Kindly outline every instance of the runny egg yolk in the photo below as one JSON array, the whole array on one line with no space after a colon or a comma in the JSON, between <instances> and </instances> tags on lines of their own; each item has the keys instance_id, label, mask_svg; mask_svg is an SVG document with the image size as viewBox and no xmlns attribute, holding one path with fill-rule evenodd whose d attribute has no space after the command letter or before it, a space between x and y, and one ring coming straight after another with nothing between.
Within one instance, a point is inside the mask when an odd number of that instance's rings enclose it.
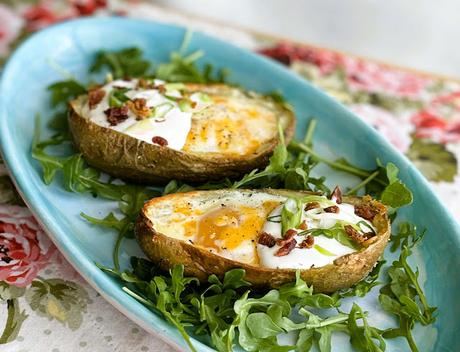
<instances>
[{"instance_id":1,"label":"runny egg yolk","mask_svg":"<svg viewBox=\"0 0 460 352\"><path fill-rule=\"evenodd\" d=\"M265 219L260 216L259 211L255 208L244 206L239 206L238 208L228 207L223 207L212 211L201 217L197 225L197 231L199 235L195 243L197 245L212 249L218 252L221 250L231 250L236 248L241 245L243 241L250 240L254 240L262 227L264 223Z\"/></svg>"},{"instance_id":2,"label":"runny egg yolk","mask_svg":"<svg viewBox=\"0 0 460 352\"><path fill-rule=\"evenodd\" d=\"M196 226L197 237L195 237L194 244L211 250L218 254L222 252L232 252L236 254L244 248L252 253L242 261L255 265L259 265L259 260L257 252L257 238L266 220L266 217L280 202L267 201L260 207L252 207L243 205L231 206L227 206L212 210L200 217L192 226Z\"/></svg>"}]
</instances>

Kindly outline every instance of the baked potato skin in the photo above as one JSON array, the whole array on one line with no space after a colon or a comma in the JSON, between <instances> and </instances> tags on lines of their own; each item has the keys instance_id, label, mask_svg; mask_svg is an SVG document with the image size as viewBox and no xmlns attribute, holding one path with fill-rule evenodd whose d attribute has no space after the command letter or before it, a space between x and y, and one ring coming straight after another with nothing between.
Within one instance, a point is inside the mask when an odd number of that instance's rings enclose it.
<instances>
[{"instance_id":1,"label":"baked potato skin","mask_svg":"<svg viewBox=\"0 0 460 352\"><path fill-rule=\"evenodd\" d=\"M146 203L137 220L135 230L137 241L149 259L156 263L162 270L168 270L178 264L183 264L185 268L185 275L196 277L204 283L210 274L216 274L221 279L227 271L236 268L243 268L246 272L245 279L258 288L276 288L283 284L295 281L296 269L272 269L255 266L231 260L209 252L205 249L193 245L185 241L169 237L161 233L156 232L145 213L150 203ZM364 278L372 269L387 245L390 235L390 223L384 206L369 197L344 197L343 201L355 205L368 204L379 207L380 211L374 218L373 223L377 230L377 235L369 240L366 247L359 251L338 258L331 264L322 267L309 269L300 271L301 278L314 287L315 292L331 293L343 288L350 287ZM269 192L275 194L288 194L292 191L284 191L270 190Z\"/></svg>"},{"instance_id":2,"label":"baked potato skin","mask_svg":"<svg viewBox=\"0 0 460 352\"><path fill-rule=\"evenodd\" d=\"M274 149L279 142L279 138L273 138L262 145L256 153L250 155L236 156L227 156L211 153L197 153L185 152L144 142L115 130L100 126L79 115L78 105L85 101L83 95L70 103L68 119L69 127L76 149L83 154L88 164L119 178L139 183L164 184L173 179L194 183L219 180L227 177L233 179L241 176L257 168L262 168L266 166ZM293 113L283 107L282 121L285 137L287 144L292 139L295 129L295 118ZM191 89L197 89L196 85L191 85Z\"/></svg>"}]
</instances>

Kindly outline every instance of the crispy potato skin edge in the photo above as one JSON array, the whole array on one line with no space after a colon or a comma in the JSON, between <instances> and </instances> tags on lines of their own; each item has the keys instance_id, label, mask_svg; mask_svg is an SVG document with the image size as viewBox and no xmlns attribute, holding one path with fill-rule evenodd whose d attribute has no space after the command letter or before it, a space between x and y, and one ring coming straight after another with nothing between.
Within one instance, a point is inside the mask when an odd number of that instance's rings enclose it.
<instances>
[{"instance_id":1,"label":"crispy potato skin edge","mask_svg":"<svg viewBox=\"0 0 460 352\"><path fill-rule=\"evenodd\" d=\"M69 127L75 147L82 153L88 164L117 177L139 183L165 184L173 179L189 182L204 182L212 180L220 180L227 177L233 179L241 176L257 168L262 168L266 166L272 153L278 142L278 137L268 141L258 153L248 156L234 157L230 158L220 155L209 155L205 156L195 153L188 153L147 143L114 130L97 125L79 115L75 106L78 102L78 99L70 103L68 119ZM285 137L287 145L295 132L295 118L292 113L286 110Z\"/></svg>"},{"instance_id":2,"label":"crispy potato skin edge","mask_svg":"<svg viewBox=\"0 0 460 352\"><path fill-rule=\"evenodd\" d=\"M172 238L155 231L151 222L146 215L146 210L150 204L146 203L137 220L135 228L136 237L141 247L148 257L162 269L167 270L178 264L184 264L186 275L197 277L200 281L205 282L210 274L215 274L221 278L229 270L236 268L242 268L246 270L246 280L252 283L257 288L276 288L283 284L295 281L296 270L290 269L272 269L254 266L238 262L225 258L193 245L185 241ZM375 217L373 222L377 229L377 235L369 245L358 252L352 253L338 258L331 264L318 268L301 270L301 276L309 285L313 285L315 292L331 293L343 288L350 287L364 278L372 269L387 245L390 235L390 223L384 206L382 204L382 212ZM356 205L365 202L374 202L379 205L381 204L368 198L344 197L344 202ZM274 189L270 193L277 193Z\"/></svg>"}]
</instances>

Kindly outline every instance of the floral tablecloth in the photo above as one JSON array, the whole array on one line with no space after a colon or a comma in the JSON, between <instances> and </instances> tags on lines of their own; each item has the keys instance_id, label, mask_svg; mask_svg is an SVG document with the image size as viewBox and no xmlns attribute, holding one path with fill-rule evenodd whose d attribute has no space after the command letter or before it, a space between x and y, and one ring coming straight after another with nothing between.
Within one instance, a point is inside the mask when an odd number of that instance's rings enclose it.
<instances>
[{"instance_id":1,"label":"floral tablecloth","mask_svg":"<svg viewBox=\"0 0 460 352\"><path fill-rule=\"evenodd\" d=\"M377 129L402 152L406 154L430 181L436 192L451 210L456 218L460 220L460 180L457 161L460 155L460 82L399 69L324 49L278 40L274 38L192 18L140 1L75 0L59 1L35 0L2 0L0 4L0 56L3 63L13 49L31 33L53 23L81 16L96 16L119 15L177 23L218 36L237 45L259 52L283 63L345 104L359 116ZM173 351L170 347L156 337L150 336L111 306L73 270L42 231L16 192L4 166L0 161L0 303L0 351L93 351Z\"/></svg>"}]
</instances>

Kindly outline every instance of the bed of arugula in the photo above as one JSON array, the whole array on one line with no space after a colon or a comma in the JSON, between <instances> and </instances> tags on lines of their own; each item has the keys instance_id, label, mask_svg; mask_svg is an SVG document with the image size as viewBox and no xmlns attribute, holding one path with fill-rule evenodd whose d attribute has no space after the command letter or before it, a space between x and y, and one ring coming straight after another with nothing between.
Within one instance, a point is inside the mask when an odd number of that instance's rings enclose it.
<instances>
[{"instance_id":1,"label":"bed of arugula","mask_svg":"<svg viewBox=\"0 0 460 352\"><path fill-rule=\"evenodd\" d=\"M154 311L161 313L165 319L178 329L192 351L196 350L188 334L207 336L208 342L219 351L232 351L237 343L246 351L309 351L314 345L321 352L331 351L332 333L339 332L347 334L351 345L358 351L385 351L385 340L400 337L405 338L411 351L419 351L411 333L416 324L429 325L435 321L435 307L430 306L418 281L418 270L411 267L407 260L416 245L422 240L424 232L418 232L413 224L402 222L391 238L390 252L399 251L399 259L387 264L382 257L368 277L351 288L329 295L316 293L298 275L296 282L265 292L255 291L245 279L245 272L241 269L230 270L222 280L212 274L204 286L196 278L184 276L184 268L178 265L168 273L159 271L154 264L142 258L132 257L130 270L120 271L119 250L124 239L133 238L133 224L143 203L152 197L195 189L240 188L282 188L330 193L323 177L312 177L312 170L319 164L325 164L333 168L359 177L362 181L350 190L346 194L366 193L376 197L389 207L392 220L397 217L397 209L412 202L412 193L398 177L398 168L393 164L382 165L377 159L375 170L366 170L351 164L344 159L330 160L316 153L312 143L316 121L311 120L303 141L293 141L287 146L282 142L275 150L268 166L263 170L255 170L239 179L196 185L189 185L173 180L163 189L119 182L86 165L82 155L75 152L63 155L59 153L63 145L71 145L66 115L68 101L87 91L91 84L83 84L64 72L66 79L49 86L54 116L47 126L56 132L46 140L40 140L40 122L38 116L31 155L42 165L44 183L50 184L58 173L62 175L62 181L58 181L68 192L89 193L94 196L118 202L122 218L110 213L101 220L82 213L82 218L91 223L116 230L118 234L113 253L113 269L99 265L100 269L121 280L124 291ZM201 83L224 82L228 74L225 70L216 71L209 65L200 66L195 63L204 54L200 51L186 55L187 37L181 50L171 53L170 61L155 66L144 58L141 49L130 48L114 52L100 51L88 73L105 72L112 78L137 77L153 77L172 82L196 82ZM341 310L342 299L346 297L364 297L374 286L380 286L377 304L396 317L394 328L381 329L368 323L368 314L355 302L348 312ZM278 344L277 335L293 332L294 344L287 346ZM273 93L272 98L286 104L279 94Z\"/></svg>"}]
</instances>

